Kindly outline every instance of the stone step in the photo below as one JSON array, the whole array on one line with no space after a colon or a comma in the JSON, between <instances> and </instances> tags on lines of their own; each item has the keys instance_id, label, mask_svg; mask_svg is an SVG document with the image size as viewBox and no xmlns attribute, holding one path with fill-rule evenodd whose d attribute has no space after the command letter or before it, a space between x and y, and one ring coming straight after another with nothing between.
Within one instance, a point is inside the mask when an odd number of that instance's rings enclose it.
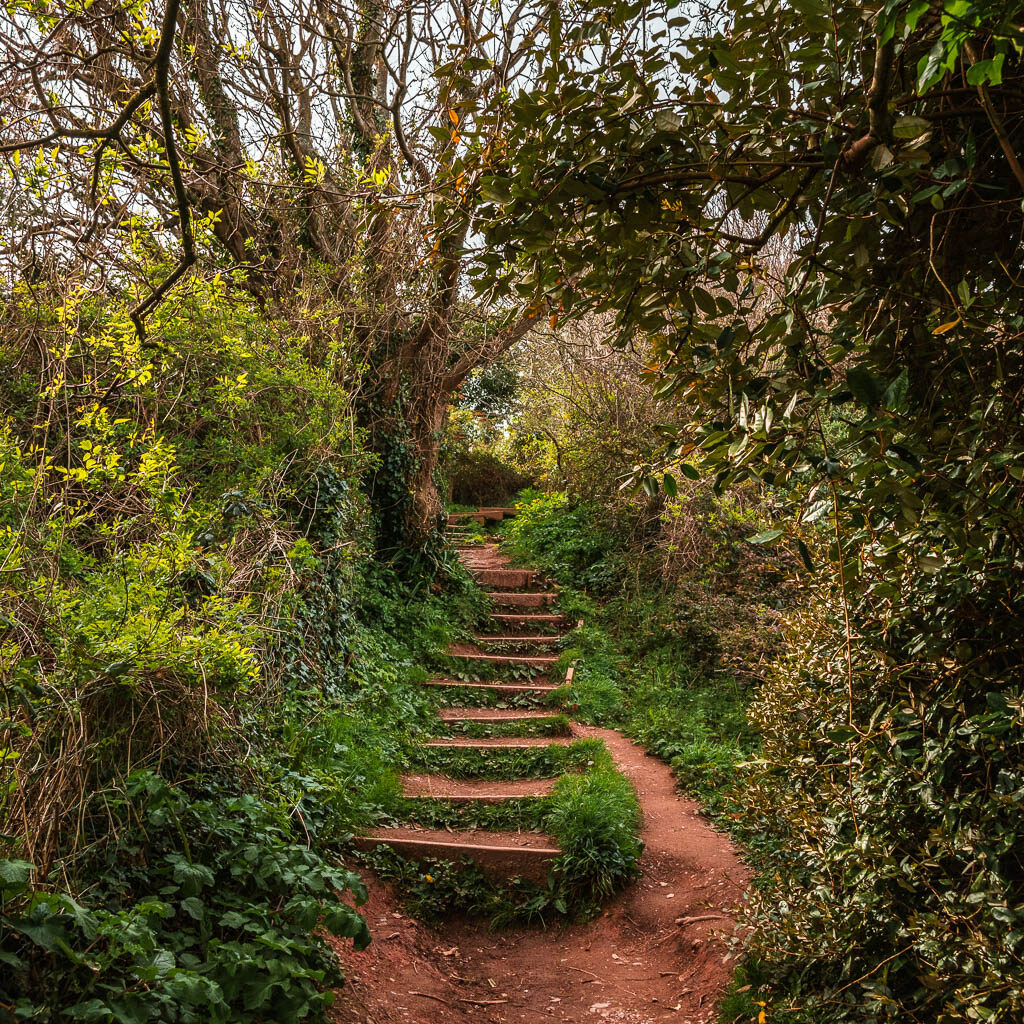
<instances>
[{"instance_id":1,"label":"stone step","mask_svg":"<svg viewBox=\"0 0 1024 1024\"><path fill-rule=\"evenodd\" d=\"M517 749L540 748L555 746L567 746L574 742L573 736L567 737L507 737L465 738L461 737L430 740L423 743L422 747L431 748L502 749Z\"/></svg>"},{"instance_id":2,"label":"stone step","mask_svg":"<svg viewBox=\"0 0 1024 1024\"><path fill-rule=\"evenodd\" d=\"M504 607L525 608L540 608L545 607L555 602L557 598L557 594L553 592L534 592L526 593L504 592L488 592L486 595L493 604Z\"/></svg>"},{"instance_id":3,"label":"stone step","mask_svg":"<svg viewBox=\"0 0 1024 1024\"><path fill-rule=\"evenodd\" d=\"M469 566L470 571L476 581L479 585L494 589L511 591L538 585L541 581L540 575L536 570L499 568L481 568Z\"/></svg>"},{"instance_id":4,"label":"stone step","mask_svg":"<svg viewBox=\"0 0 1024 1024\"><path fill-rule=\"evenodd\" d=\"M510 781L470 780L457 780L438 775L419 774L402 776L402 796L411 799L441 799L457 803L499 803L515 799L542 798L549 795L554 789L557 779L526 779Z\"/></svg>"},{"instance_id":5,"label":"stone step","mask_svg":"<svg viewBox=\"0 0 1024 1024\"><path fill-rule=\"evenodd\" d=\"M555 721L562 717L561 713L538 709L504 709L482 708L462 708L451 707L439 709L437 716L440 720L450 723L478 722L488 724L512 721Z\"/></svg>"},{"instance_id":6,"label":"stone step","mask_svg":"<svg viewBox=\"0 0 1024 1024\"><path fill-rule=\"evenodd\" d=\"M382 845L389 846L397 853L412 860L441 859L459 862L466 856L489 874L500 877L521 877L540 882L545 881L552 863L562 853L551 837L533 833L469 831L460 833L447 831L406 828L382 828L368 831L353 841L357 849L370 850Z\"/></svg>"},{"instance_id":7,"label":"stone step","mask_svg":"<svg viewBox=\"0 0 1024 1024\"><path fill-rule=\"evenodd\" d=\"M548 679L538 677L529 683L483 682L470 682L439 677L423 682L425 686L456 688L513 695L519 694L542 695L560 688L560 684L554 684Z\"/></svg>"}]
</instances>

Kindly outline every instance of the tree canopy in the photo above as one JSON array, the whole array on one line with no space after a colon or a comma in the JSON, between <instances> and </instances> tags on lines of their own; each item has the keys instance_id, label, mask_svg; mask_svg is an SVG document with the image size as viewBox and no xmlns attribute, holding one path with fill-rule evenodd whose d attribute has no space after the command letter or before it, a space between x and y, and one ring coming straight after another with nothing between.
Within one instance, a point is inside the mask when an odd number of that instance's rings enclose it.
<instances>
[{"instance_id":1,"label":"tree canopy","mask_svg":"<svg viewBox=\"0 0 1024 1024\"><path fill-rule=\"evenodd\" d=\"M755 899L755 944L784 987L801 988L840 1019L859 1019L867 1004L882 1018L922 1020L1009 1019L1019 1010L1020 989L994 981L1020 962L1021 835L1007 802L1021 784L1020 690L1024 509L1022 214L1024 122L1019 5L915 0L869 5L741 1L713 6L670 5L667 13L623 2L581 12L552 8L548 34L535 44L541 77L497 117L508 157L481 161L487 212L481 294L542 296L557 305L559 321L593 308L614 315L619 344L642 334L652 340L646 380L674 411L659 461L634 466L633 482L674 494L678 474L712 473L719 488L746 478L778 492L791 513L754 541L789 543L808 574L809 615L791 641L793 654L760 701L766 748L760 797L764 814L782 820L793 845L773 887Z\"/></svg>"}]
</instances>

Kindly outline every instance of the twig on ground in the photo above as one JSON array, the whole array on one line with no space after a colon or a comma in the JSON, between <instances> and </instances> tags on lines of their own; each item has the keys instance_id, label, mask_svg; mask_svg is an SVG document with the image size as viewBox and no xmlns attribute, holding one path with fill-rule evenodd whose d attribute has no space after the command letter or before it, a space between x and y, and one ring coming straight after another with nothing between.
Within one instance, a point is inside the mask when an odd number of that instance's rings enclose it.
<instances>
[{"instance_id":1,"label":"twig on ground","mask_svg":"<svg viewBox=\"0 0 1024 1024\"><path fill-rule=\"evenodd\" d=\"M437 1001L442 1003L450 1007L452 1003L439 996L424 992L412 990L408 994L412 996L417 996Z\"/></svg>"}]
</instances>

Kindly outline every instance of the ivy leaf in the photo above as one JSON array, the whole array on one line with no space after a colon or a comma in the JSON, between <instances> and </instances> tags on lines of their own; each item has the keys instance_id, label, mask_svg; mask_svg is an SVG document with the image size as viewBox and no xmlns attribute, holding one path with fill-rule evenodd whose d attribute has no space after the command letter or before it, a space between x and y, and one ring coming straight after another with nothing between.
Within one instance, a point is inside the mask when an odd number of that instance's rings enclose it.
<instances>
[{"instance_id":1,"label":"ivy leaf","mask_svg":"<svg viewBox=\"0 0 1024 1024\"><path fill-rule=\"evenodd\" d=\"M747 540L749 543L763 545L772 544L778 541L783 535L784 531L779 528L774 528L762 531Z\"/></svg>"},{"instance_id":2,"label":"ivy leaf","mask_svg":"<svg viewBox=\"0 0 1024 1024\"><path fill-rule=\"evenodd\" d=\"M876 378L862 366L853 366L847 371L846 380L848 388L860 405L868 407L878 404L880 396L880 390Z\"/></svg>"},{"instance_id":3,"label":"ivy leaf","mask_svg":"<svg viewBox=\"0 0 1024 1024\"><path fill-rule=\"evenodd\" d=\"M1002 71L1006 53L998 53L992 59L980 60L975 63L967 70L966 77L968 83L972 85L977 86L988 83L998 87L1002 82Z\"/></svg>"}]
</instances>

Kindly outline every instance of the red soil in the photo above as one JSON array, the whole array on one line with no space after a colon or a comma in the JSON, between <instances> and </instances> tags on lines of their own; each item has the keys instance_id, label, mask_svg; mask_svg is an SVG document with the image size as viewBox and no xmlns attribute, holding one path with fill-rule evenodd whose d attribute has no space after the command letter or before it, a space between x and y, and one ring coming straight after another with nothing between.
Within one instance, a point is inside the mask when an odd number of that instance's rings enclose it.
<instances>
[{"instance_id":1,"label":"red soil","mask_svg":"<svg viewBox=\"0 0 1024 1024\"><path fill-rule=\"evenodd\" d=\"M615 898L602 916L588 924L552 929L514 928L492 934L484 923L453 919L434 928L408 919L388 887L373 882L371 899L364 910L375 941L361 954L337 944L349 976L330 1017L335 1024L466 1024L535 1024L540 1018L563 1022L637 1024L666 1021L682 1024L707 1024L715 1019L715 1006L732 974L723 937L732 931L732 910L740 903L748 875L727 838L708 825L694 803L677 795L669 768L614 731L576 726L577 735L601 737L636 788L644 813L642 879Z\"/></svg>"}]
</instances>

